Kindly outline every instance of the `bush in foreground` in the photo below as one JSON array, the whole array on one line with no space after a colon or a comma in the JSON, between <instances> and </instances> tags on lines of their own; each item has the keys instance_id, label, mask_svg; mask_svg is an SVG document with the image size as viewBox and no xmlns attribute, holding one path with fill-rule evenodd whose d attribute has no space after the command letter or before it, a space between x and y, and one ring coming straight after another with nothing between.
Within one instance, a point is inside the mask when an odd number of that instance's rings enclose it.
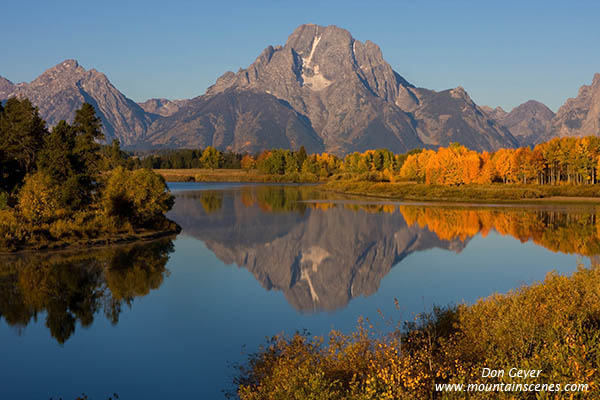
<instances>
[{"instance_id":1,"label":"bush in foreground","mask_svg":"<svg viewBox=\"0 0 600 400\"><path fill-rule=\"evenodd\" d=\"M333 331L328 339L297 334L291 337L276 336L259 352L250 356L246 364L238 366L237 395L243 400L274 399L399 399L463 398L465 393L435 392L435 384L446 383L468 384L487 383L557 383L563 385L570 383L589 384L588 392L574 393L574 398L587 396L598 391L600 380L600 267L586 269L581 267L569 278L550 273L544 282L480 300L474 305L462 305L446 309L435 309L431 314L418 317L416 321L387 335L376 335L372 329L361 324L355 333L348 335ZM502 378L482 378L482 368L505 369L513 368L543 370L538 378L519 379L506 376ZM553 398L555 393L507 392L506 398ZM471 392L470 399L501 398L503 393Z\"/></svg>"}]
</instances>

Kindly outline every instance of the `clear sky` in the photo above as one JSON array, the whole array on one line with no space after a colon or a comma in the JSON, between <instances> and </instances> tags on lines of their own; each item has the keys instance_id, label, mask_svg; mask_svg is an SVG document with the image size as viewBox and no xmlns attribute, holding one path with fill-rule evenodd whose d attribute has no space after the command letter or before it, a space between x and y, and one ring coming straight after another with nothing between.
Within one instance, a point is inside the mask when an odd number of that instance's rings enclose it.
<instances>
[{"instance_id":1,"label":"clear sky","mask_svg":"<svg viewBox=\"0 0 600 400\"><path fill-rule=\"evenodd\" d=\"M95 68L105 73L117 88L137 102L153 97L188 98L200 95L225 71L248 67L267 45L284 44L289 34L300 24L336 25L349 30L357 40L372 40L381 47L385 58L394 69L414 85L437 90L463 86L478 104L511 108L530 99L540 100L555 111L569 97L574 97L581 85L590 83L595 72L600 72L600 2L596 1L320 1L151 1L5 1L0 7L2 34L0 41L0 75L14 82L30 81L48 68L68 58L76 58L84 68Z\"/></svg>"}]
</instances>

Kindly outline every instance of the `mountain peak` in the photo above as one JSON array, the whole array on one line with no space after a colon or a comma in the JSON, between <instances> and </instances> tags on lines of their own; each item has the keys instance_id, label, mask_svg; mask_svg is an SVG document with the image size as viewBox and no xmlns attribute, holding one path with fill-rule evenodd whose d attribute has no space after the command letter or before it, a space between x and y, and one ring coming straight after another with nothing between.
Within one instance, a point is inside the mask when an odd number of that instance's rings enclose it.
<instances>
[{"instance_id":1,"label":"mountain peak","mask_svg":"<svg viewBox=\"0 0 600 400\"><path fill-rule=\"evenodd\" d=\"M539 106L540 105L545 106L544 104L536 100L532 99L529 100L522 104L523 105Z\"/></svg>"},{"instance_id":2,"label":"mountain peak","mask_svg":"<svg viewBox=\"0 0 600 400\"><path fill-rule=\"evenodd\" d=\"M322 140L326 150L338 154L371 148L386 147L394 151L404 151L425 145L444 145L453 141L462 141L474 148L488 150L504 146L515 146L514 138L488 123L466 91L461 87L443 92L439 97L435 92L417 88L400 76L385 59L379 46L370 40L362 42L354 38L348 30L332 25L303 24L296 28L289 36L283 47L268 46L250 66L235 73L225 73L206 91L209 96L223 95L230 90L262 92L279 99L310 121L311 127ZM445 116L440 122L437 118L438 114ZM448 119L451 114L457 118Z\"/></svg>"},{"instance_id":3,"label":"mountain peak","mask_svg":"<svg viewBox=\"0 0 600 400\"><path fill-rule=\"evenodd\" d=\"M592 85L595 85L600 84L600 73L595 73L593 79Z\"/></svg>"},{"instance_id":4,"label":"mountain peak","mask_svg":"<svg viewBox=\"0 0 600 400\"><path fill-rule=\"evenodd\" d=\"M79 67L79 64L77 60L73 59L68 59L59 64L62 66L66 69L76 68Z\"/></svg>"},{"instance_id":5,"label":"mountain peak","mask_svg":"<svg viewBox=\"0 0 600 400\"><path fill-rule=\"evenodd\" d=\"M463 99L467 101L471 101L470 97L467 92L462 86L459 86L455 88L450 90L451 97L455 98L459 98Z\"/></svg>"},{"instance_id":6,"label":"mountain peak","mask_svg":"<svg viewBox=\"0 0 600 400\"><path fill-rule=\"evenodd\" d=\"M79 65L78 61L74 59L67 59L48 69L30 83L21 83L13 86L9 81L0 81L0 101L14 95L19 98L28 98L39 110L40 114L51 128L61 120L72 121L75 115L75 111L85 102L91 103L95 107L96 111L102 122L104 132L108 140L116 137L125 145L137 142L145 133L156 116L146 114L141 107L126 97L115 88L104 74L94 69L88 71Z\"/></svg>"},{"instance_id":7,"label":"mountain peak","mask_svg":"<svg viewBox=\"0 0 600 400\"><path fill-rule=\"evenodd\" d=\"M66 59L48 70L44 73L71 73L76 71L79 72L83 72L86 70L79 65L78 61L74 59Z\"/></svg>"},{"instance_id":8,"label":"mountain peak","mask_svg":"<svg viewBox=\"0 0 600 400\"><path fill-rule=\"evenodd\" d=\"M14 91L15 87L15 85L9 80L0 76L0 100L2 100L6 98Z\"/></svg>"}]
</instances>

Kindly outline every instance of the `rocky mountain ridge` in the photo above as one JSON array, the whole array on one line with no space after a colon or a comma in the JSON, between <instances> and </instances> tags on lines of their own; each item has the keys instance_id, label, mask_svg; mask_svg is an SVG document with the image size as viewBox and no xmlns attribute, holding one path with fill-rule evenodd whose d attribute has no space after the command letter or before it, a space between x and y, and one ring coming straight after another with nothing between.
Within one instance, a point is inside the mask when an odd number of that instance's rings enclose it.
<instances>
[{"instance_id":1,"label":"rocky mountain ridge","mask_svg":"<svg viewBox=\"0 0 600 400\"><path fill-rule=\"evenodd\" d=\"M591 85L584 85L579 88L578 95L574 98L570 98L561 106L552 120L549 128L540 139L540 141L548 140L554 137L578 137L592 135L600 135L600 73L596 73L593 78Z\"/></svg>"},{"instance_id":2,"label":"rocky mountain ridge","mask_svg":"<svg viewBox=\"0 0 600 400\"><path fill-rule=\"evenodd\" d=\"M478 151L535 144L555 137L600 134L600 74L596 74L591 85L583 85L577 97L567 101L556 114L539 102L529 101L507 112L499 108L479 107L462 87L437 92L413 85L396 72L384 59L381 49L372 42L355 40L348 31L337 27L306 24L297 28L282 46L268 46L248 68L223 74L203 95L187 100L150 99L138 104L119 92L105 75L93 69L86 70L75 60L67 60L46 71L32 82L15 84L0 76L0 102L12 96L29 98L40 110L42 117L52 126L62 119L71 121L76 110L85 101L94 105L103 123L107 141L117 137L123 145L131 147L205 147L211 145L223 150L251 153L274 147L297 148L303 145L311 152L326 151L339 154L375 148L387 148L398 153L420 147L436 148L456 141Z\"/></svg>"},{"instance_id":3,"label":"rocky mountain ridge","mask_svg":"<svg viewBox=\"0 0 600 400\"><path fill-rule=\"evenodd\" d=\"M137 104L147 113L159 115L164 117L169 116L177 112L190 101L186 99L171 100L163 98L153 98Z\"/></svg>"},{"instance_id":4,"label":"rocky mountain ridge","mask_svg":"<svg viewBox=\"0 0 600 400\"><path fill-rule=\"evenodd\" d=\"M490 150L501 147L513 147L518 144L512 135L489 119L470 98L463 88L437 92L416 87L405 80L385 61L379 46L369 41L363 43L353 38L349 32L335 26L322 26L307 24L299 27L291 34L284 46L267 47L253 64L237 73L226 72L207 91L207 95L218 95L233 88L238 91L255 90L270 94L285 101L295 110L309 119L315 131L322 139L327 152L344 153L368 148L385 147L398 152L417 147L446 145L457 141L477 150Z\"/></svg>"},{"instance_id":5,"label":"rocky mountain ridge","mask_svg":"<svg viewBox=\"0 0 600 400\"><path fill-rule=\"evenodd\" d=\"M490 107L482 107L487 114L501 125L509 130L522 146L528 146L537 143L548 132L551 122L555 115L549 108L542 103L534 100L530 100L514 108L508 113L500 107L493 109Z\"/></svg>"},{"instance_id":6,"label":"rocky mountain ridge","mask_svg":"<svg viewBox=\"0 0 600 400\"><path fill-rule=\"evenodd\" d=\"M28 98L34 105L38 107L41 115L51 127L61 120L72 121L76 110L85 102L92 104L97 111L102 121L104 133L109 141L117 137L124 145L130 145L143 141L146 131L156 117L146 112L138 105L115 88L105 75L94 69L87 70L80 66L76 60L66 60L47 70L30 83L22 83L10 86L10 82L5 79L0 80L0 100L15 96L19 98Z\"/></svg>"}]
</instances>

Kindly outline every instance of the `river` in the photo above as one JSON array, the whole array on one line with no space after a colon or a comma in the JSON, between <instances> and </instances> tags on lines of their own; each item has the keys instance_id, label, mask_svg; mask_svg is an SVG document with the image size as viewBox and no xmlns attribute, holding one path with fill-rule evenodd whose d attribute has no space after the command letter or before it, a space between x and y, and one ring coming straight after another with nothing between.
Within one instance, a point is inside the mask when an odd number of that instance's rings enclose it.
<instances>
[{"instance_id":1,"label":"river","mask_svg":"<svg viewBox=\"0 0 600 400\"><path fill-rule=\"evenodd\" d=\"M233 364L241 361L274 334L307 330L313 335L325 335L332 329L350 332L362 315L381 330L391 329L390 323L413 319L417 313L430 311L433 305L468 304L497 292L503 293L544 278L551 270L568 275L579 266L595 263L600 252L600 223L597 206L496 206L412 204L360 199L326 193L313 186L186 183L172 183L176 203L169 216L184 228L178 237L102 249L30 254L0 258L0 340L2 344L0 399L73 399L84 392L94 399L106 399L116 392L120 399L224 398L223 390L232 390Z\"/></svg>"}]
</instances>

